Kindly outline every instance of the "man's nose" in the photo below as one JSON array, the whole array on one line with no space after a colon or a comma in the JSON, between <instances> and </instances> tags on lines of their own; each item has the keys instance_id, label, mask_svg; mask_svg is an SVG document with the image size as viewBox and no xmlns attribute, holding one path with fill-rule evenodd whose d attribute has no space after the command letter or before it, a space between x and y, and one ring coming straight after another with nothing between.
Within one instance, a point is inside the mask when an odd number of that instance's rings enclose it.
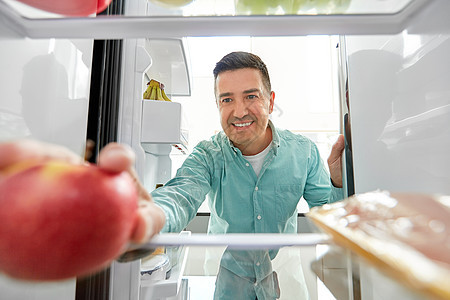
<instances>
[{"instance_id":1,"label":"man's nose","mask_svg":"<svg viewBox=\"0 0 450 300\"><path fill-rule=\"evenodd\" d=\"M248 109L246 104L244 100L236 100L234 103L234 116L237 118L242 118L248 114Z\"/></svg>"}]
</instances>

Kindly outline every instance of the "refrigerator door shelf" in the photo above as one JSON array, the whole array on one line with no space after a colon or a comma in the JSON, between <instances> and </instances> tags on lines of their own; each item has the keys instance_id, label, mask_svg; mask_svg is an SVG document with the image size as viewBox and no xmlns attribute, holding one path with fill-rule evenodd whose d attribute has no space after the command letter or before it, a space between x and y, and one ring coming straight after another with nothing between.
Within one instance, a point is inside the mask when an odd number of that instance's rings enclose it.
<instances>
[{"instance_id":1,"label":"refrigerator door shelf","mask_svg":"<svg viewBox=\"0 0 450 300\"><path fill-rule=\"evenodd\" d=\"M174 102L150 100L143 100L141 138L141 142L142 146L146 152L158 155L164 155L169 153L161 153L166 151L167 148L169 152L174 149L185 154L186 152L188 141L188 130L182 127L185 122L183 121L182 108L180 103ZM173 147L165 147L166 145L173 145Z\"/></svg>"},{"instance_id":2,"label":"refrigerator door shelf","mask_svg":"<svg viewBox=\"0 0 450 300\"><path fill-rule=\"evenodd\" d=\"M172 266L170 261L168 255L164 254L159 254L157 255L151 255L141 260L141 280L145 280L156 281L168 279L170 277L170 273Z\"/></svg>"},{"instance_id":3,"label":"refrigerator door shelf","mask_svg":"<svg viewBox=\"0 0 450 300\"><path fill-rule=\"evenodd\" d=\"M166 250L170 259L171 268L169 277L164 280L149 280L149 278L141 275L140 286L140 293L139 300L164 299L168 298L173 299L178 295L181 296L180 294L182 286L183 274L184 274L189 254L189 247L182 246L180 247L166 247ZM187 237L191 235L191 232L187 231L182 231L181 233L176 235L180 237ZM178 297L175 299L182 299Z\"/></svg>"},{"instance_id":4,"label":"refrigerator door shelf","mask_svg":"<svg viewBox=\"0 0 450 300\"><path fill-rule=\"evenodd\" d=\"M162 39L146 39L145 44L145 49L152 60L151 66L144 72L148 80L155 79L165 84L165 92L170 91L170 96L191 96L191 81L189 72L188 61L186 54L186 48L184 45L183 39L166 38Z\"/></svg>"}]
</instances>

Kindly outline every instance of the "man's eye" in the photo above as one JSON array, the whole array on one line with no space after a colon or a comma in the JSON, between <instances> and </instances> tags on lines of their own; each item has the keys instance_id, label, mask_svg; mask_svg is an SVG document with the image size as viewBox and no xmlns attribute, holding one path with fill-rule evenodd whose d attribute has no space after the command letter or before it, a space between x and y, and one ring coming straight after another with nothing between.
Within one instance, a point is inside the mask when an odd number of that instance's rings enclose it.
<instances>
[{"instance_id":1,"label":"man's eye","mask_svg":"<svg viewBox=\"0 0 450 300\"><path fill-rule=\"evenodd\" d=\"M232 99L230 98L225 98L220 101L223 103L228 103L232 101Z\"/></svg>"},{"instance_id":2,"label":"man's eye","mask_svg":"<svg viewBox=\"0 0 450 300\"><path fill-rule=\"evenodd\" d=\"M247 98L250 99L256 99L257 97L257 95L248 95Z\"/></svg>"}]
</instances>

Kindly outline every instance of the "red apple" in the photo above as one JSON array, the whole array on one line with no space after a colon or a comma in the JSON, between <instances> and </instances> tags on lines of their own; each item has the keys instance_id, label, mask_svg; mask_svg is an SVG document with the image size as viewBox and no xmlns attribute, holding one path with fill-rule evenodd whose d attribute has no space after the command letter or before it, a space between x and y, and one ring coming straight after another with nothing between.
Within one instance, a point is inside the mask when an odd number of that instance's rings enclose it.
<instances>
[{"instance_id":1,"label":"red apple","mask_svg":"<svg viewBox=\"0 0 450 300\"><path fill-rule=\"evenodd\" d=\"M100 13L108 7L112 0L64 0L60 1L48 0L19 0L19 1L36 8L49 12L63 15L72 16L87 16L96 13Z\"/></svg>"},{"instance_id":2,"label":"red apple","mask_svg":"<svg viewBox=\"0 0 450 300\"><path fill-rule=\"evenodd\" d=\"M102 12L111 4L112 0L98 0L97 7L97 14Z\"/></svg>"},{"instance_id":3,"label":"red apple","mask_svg":"<svg viewBox=\"0 0 450 300\"><path fill-rule=\"evenodd\" d=\"M56 280L95 273L105 267L124 251L131 235L136 220L138 196L135 185L130 175L126 173L109 173L93 165L72 165L61 162L47 162L16 172L0 182L0 271L16 278L30 280Z\"/></svg>"}]
</instances>

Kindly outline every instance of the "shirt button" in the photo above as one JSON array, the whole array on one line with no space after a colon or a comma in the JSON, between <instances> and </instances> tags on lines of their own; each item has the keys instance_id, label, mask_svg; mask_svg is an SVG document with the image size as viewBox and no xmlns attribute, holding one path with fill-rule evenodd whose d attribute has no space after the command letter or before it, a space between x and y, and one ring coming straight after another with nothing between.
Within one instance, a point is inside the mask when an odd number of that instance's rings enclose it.
<instances>
[{"instance_id":1,"label":"shirt button","mask_svg":"<svg viewBox=\"0 0 450 300\"><path fill-rule=\"evenodd\" d=\"M258 262L257 261L256 266L260 266L260 262Z\"/></svg>"},{"instance_id":2,"label":"shirt button","mask_svg":"<svg viewBox=\"0 0 450 300\"><path fill-rule=\"evenodd\" d=\"M257 218L259 220L261 220L262 216L261 218L261 215L258 215Z\"/></svg>"},{"instance_id":3,"label":"shirt button","mask_svg":"<svg viewBox=\"0 0 450 300\"><path fill-rule=\"evenodd\" d=\"M246 163L246 166L249 166L249 163Z\"/></svg>"},{"instance_id":4,"label":"shirt button","mask_svg":"<svg viewBox=\"0 0 450 300\"><path fill-rule=\"evenodd\" d=\"M257 286L257 282L255 282L254 284L255 288Z\"/></svg>"},{"instance_id":5,"label":"shirt button","mask_svg":"<svg viewBox=\"0 0 450 300\"><path fill-rule=\"evenodd\" d=\"M255 190L256 191L258 191L258 187L256 185Z\"/></svg>"}]
</instances>

